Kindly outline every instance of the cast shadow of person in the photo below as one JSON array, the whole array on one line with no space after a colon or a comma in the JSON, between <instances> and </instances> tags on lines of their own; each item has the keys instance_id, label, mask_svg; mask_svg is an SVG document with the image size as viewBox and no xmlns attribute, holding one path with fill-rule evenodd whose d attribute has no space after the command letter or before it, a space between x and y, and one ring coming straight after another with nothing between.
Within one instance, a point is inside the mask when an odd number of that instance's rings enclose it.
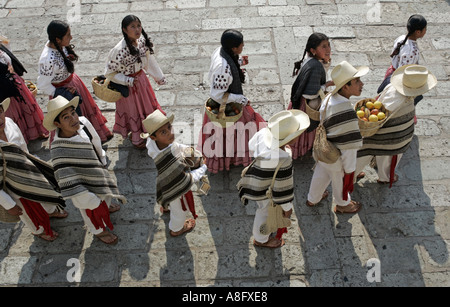
<instances>
[{"instance_id":1,"label":"cast shadow of person","mask_svg":"<svg viewBox=\"0 0 450 307\"><path fill-rule=\"evenodd\" d=\"M200 259L205 259L203 265L208 265L215 270L202 270L206 278L214 281L215 286L233 286L237 287L246 286L262 286L266 287L281 286L289 286L289 274L283 271L282 260L282 253L280 249L272 250L253 246L253 239L252 232L254 216L256 209L256 203L252 202L245 206L241 203L236 186L242 171L242 167L232 167L230 171L213 174L209 174L211 189L208 196L202 197L202 208L206 217L210 235L212 239L209 250L202 253Z\"/></svg>"},{"instance_id":2,"label":"cast shadow of person","mask_svg":"<svg viewBox=\"0 0 450 307\"><path fill-rule=\"evenodd\" d=\"M360 215L366 231L371 242L366 242L368 249L373 248L373 253L367 252L374 258L379 260L381 279L375 284L381 286L438 286L439 284L434 277L442 267L448 266L449 261L448 248L445 239L445 218L449 213L440 206L445 206L445 196L448 192L446 186L430 182L437 177L422 166L422 161L419 154L419 137L414 136L411 146L403 156L396 170L399 179L390 190L388 185L381 185L376 182L377 176L374 171L374 177L361 180L356 186L352 197L363 202L364 208Z\"/></svg>"}]
</instances>

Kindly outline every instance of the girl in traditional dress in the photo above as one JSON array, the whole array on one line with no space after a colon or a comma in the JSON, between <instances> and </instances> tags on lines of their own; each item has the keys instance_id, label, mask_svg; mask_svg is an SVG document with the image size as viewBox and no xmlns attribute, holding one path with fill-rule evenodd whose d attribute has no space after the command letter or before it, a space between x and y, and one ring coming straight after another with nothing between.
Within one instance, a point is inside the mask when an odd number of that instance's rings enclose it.
<instances>
[{"instance_id":1,"label":"girl in traditional dress","mask_svg":"<svg viewBox=\"0 0 450 307\"><path fill-rule=\"evenodd\" d=\"M227 103L235 102L243 104L242 115L238 121L226 128L219 128L211 121L205 112L202 129L200 136L199 149L207 159L208 170L213 173L216 173L223 170L229 170L232 165L241 165L246 166L251 163L251 157L248 146L248 142L257 131L267 126L267 124L261 116L253 110L249 103L248 98L244 95L242 86L245 81L245 75L240 66L248 64L247 56L240 59L239 55L243 52L244 42L243 36L238 30L226 30L221 37L221 46L215 50L211 58L211 65L209 73L210 87L210 97L216 104L220 104L225 97L227 97Z\"/></svg>"},{"instance_id":2,"label":"girl in traditional dress","mask_svg":"<svg viewBox=\"0 0 450 307\"><path fill-rule=\"evenodd\" d=\"M6 116L12 119L18 125L26 143L35 139L48 137L48 131L43 127L42 122L44 115L35 98L28 88L25 82L21 77L26 70L19 61L12 53L9 46L9 40L4 37L0 36L0 72L2 81L0 83L0 101L10 96L11 104L7 111Z\"/></svg>"},{"instance_id":3,"label":"girl in traditional dress","mask_svg":"<svg viewBox=\"0 0 450 307\"><path fill-rule=\"evenodd\" d=\"M18 168L19 172L26 175L9 181L9 184L2 185L2 189L0 189L0 205L12 215L18 216L28 229L36 236L47 241L53 241L57 238L58 233L50 228L50 218L65 218L69 215L63 210L58 210L56 205L44 202L46 198L48 201L61 199L61 204L63 204L60 194L55 191L50 190L44 176L38 177L40 174L39 170L33 169L32 164L27 159L28 149L24 138L18 126L14 123L12 119L4 116L11 106L9 97L0 104L0 144L2 147L2 158L5 159L6 163L1 162L3 167ZM34 187L41 189L45 195L39 195L27 187ZM41 199L39 203L35 201L32 201L28 198L35 198L31 195L36 195ZM13 159L8 162L8 153L13 154ZM40 178L33 182L31 178ZM19 183L19 186L14 186L14 182ZM6 186L10 186L8 190L3 189ZM7 146L13 144L17 146ZM2 181L7 179L2 177Z\"/></svg>"},{"instance_id":4,"label":"girl in traditional dress","mask_svg":"<svg viewBox=\"0 0 450 307\"><path fill-rule=\"evenodd\" d=\"M49 40L46 44L39 60L39 74L37 82L40 90L52 98L61 95L69 99L75 96L80 96L79 114L87 118L92 124L100 137L102 142L105 142L114 136L106 126L107 120L103 115L83 82L74 71L75 71L73 62L78 60L78 57L74 51L74 46L70 44L72 38L70 26L66 22L56 20L50 23L47 30Z\"/></svg>"},{"instance_id":5,"label":"girl in traditional dress","mask_svg":"<svg viewBox=\"0 0 450 307\"><path fill-rule=\"evenodd\" d=\"M321 33L313 33L309 38L301 61L295 63L293 76L299 74L292 87L291 96L291 101L287 109L298 109L306 112L307 105L312 109L317 111L320 107L323 93L325 92L327 87L334 85L333 81L327 81L327 71L330 65L331 57L331 49L328 37ZM307 131L300 136L296 144L292 145L293 159L306 155L311 149L313 145L317 128L319 121L311 119L311 124Z\"/></svg>"},{"instance_id":6,"label":"girl in traditional dress","mask_svg":"<svg viewBox=\"0 0 450 307\"><path fill-rule=\"evenodd\" d=\"M129 96L121 98L116 104L115 124L112 132L121 134L125 139L131 131L131 140L134 146L141 149L145 148L146 144L145 140L140 138L140 133L145 133L142 122L150 114L157 109L163 112L157 100L149 80L146 74L149 73L160 86L166 84L166 79L154 56L153 44L142 27L140 19L133 15L128 15L122 21L122 31L124 38L109 52L106 69L105 76L114 82L129 87Z\"/></svg>"}]
</instances>

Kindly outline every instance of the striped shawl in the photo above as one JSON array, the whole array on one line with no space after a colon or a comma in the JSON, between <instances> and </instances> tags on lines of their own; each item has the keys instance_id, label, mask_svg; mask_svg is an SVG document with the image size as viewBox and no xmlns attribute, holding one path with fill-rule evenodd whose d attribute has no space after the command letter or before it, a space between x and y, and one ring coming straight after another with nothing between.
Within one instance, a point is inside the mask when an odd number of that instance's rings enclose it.
<instances>
[{"instance_id":1,"label":"striped shawl","mask_svg":"<svg viewBox=\"0 0 450 307\"><path fill-rule=\"evenodd\" d=\"M56 178L61 189L62 196L66 199L79 196L85 193L90 192L94 194L103 200L108 196L119 199L122 203L126 203L126 198L120 194L115 180L103 166L99 160L92 144L69 141L60 139L53 142L51 148L51 156Z\"/></svg>"},{"instance_id":2,"label":"striped shawl","mask_svg":"<svg viewBox=\"0 0 450 307\"><path fill-rule=\"evenodd\" d=\"M53 167L48 163L35 157L28 153L24 152L21 148L14 144L8 143L1 143L0 148L2 159L0 165L0 185L6 192L10 191L22 198L35 202L65 207L65 203L61 195L59 187L55 178Z\"/></svg>"},{"instance_id":3,"label":"striped shawl","mask_svg":"<svg viewBox=\"0 0 450 307\"><path fill-rule=\"evenodd\" d=\"M340 150L359 149L362 145L362 137L359 129L357 116L355 110L353 109L349 100L344 101L345 98L337 94L327 98L331 100L330 101L326 107L326 113L324 119L323 124L327 132L327 139L335 145ZM330 102L335 99L343 100L342 101L334 104Z\"/></svg>"},{"instance_id":4,"label":"striped shawl","mask_svg":"<svg viewBox=\"0 0 450 307\"><path fill-rule=\"evenodd\" d=\"M158 172L157 181L157 202L166 209L172 201L181 197L188 192L189 192L193 184L193 178L183 158L181 148L175 141L172 146L163 151L155 157L154 161Z\"/></svg>"},{"instance_id":5,"label":"striped shawl","mask_svg":"<svg viewBox=\"0 0 450 307\"><path fill-rule=\"evenodd\" d=\"M376 134L370 137L364 138L363 143L363 147L358 152L358 157L370 155L387 156L391 156L404 153L409 147L414 135L414 123L415 109L413 97L408 97L406 100L397 110L393 111L391 117L389 117L385 124L378 130Z\"/></svg>"},{"instance_id":6,"label":"striped shawl","mask_svg":"<svg viewBox=\"0 0 450 307\"><path fill-rule=\"evenodd\" d=\"M261 166L266 161L257 158L248 168L244 169L242 178L237 185L239 192L239 196L243 204L247 206L248 200L259 201L268 199L266 193L270 187L275 174L276 166L273 168L266 168ZM277 174L274 186L272 192L272 197L274 204L280 205L288 203L293 201L294 197L293 166L292 158L287 158L280 160L281 166Z\"/></svg>"}]
</instances>

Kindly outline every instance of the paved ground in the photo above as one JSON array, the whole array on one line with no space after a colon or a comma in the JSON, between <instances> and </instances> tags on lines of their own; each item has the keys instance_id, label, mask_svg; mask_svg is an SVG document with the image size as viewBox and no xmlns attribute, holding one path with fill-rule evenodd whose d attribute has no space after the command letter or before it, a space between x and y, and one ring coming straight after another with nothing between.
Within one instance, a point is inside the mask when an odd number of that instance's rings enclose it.
<instances>
[{"instance_id":1,"label":"paved ground","mask_svg":"<svg viewBox=\"0 0 450 307\"><path fill-rule=\"evenodd\" d=\"M286 237L287 245L277 251L257 249L252 246L251 229L255 206L242 207L239 202L235 188L241 168L210 176L213 187L209 196L198 200L199 219L195 231L178 239L170 238L167 228L168 218L160 215L155 202L155 167L144 151L139 151L117 136L105 145L110 162L109 169L118 180L121 192L128 197L130 203L112 217L120 242L114 247L105 246L86 233L79 213L69 205L70 217L64 221L54 221L53 226L60 234L60 238L51 244L35 239L21 224L0 226L0 286L63 286L67 285L140 286L450 286L450 154L450 112L448 106L450 91L450 29L448 25L449 1L435 0L424 1L270 0L153 0L138 1L112 0L0 0L1 32L12 40L12 49L29 71L25 78L36 80L38 59L46 40L45 28L52 19L70 19L76 50L81 58L75 69L90 88L90 78L103 72L106 54L120 39L120 20L129 13L138 15L155 45L156 57L171 84L159 88L154 86L163 109L175 113L177 124L176 132L182 142L196 143L201 117L201 105L208 95L207 75L210 55L217 46L224 28L242 29L246 42L244 53L250 55L249 80L244 91L265 119L286 106L293 80L290 76L293 62L301 56L308 36L313 32L323 32L331 37L334 64L345 59L355 65L370 65L371 73L362 80L366 83L363 97L373 97L389 63L389 54L394 38L406 32L406 20L413 13L422 13L429 21L428 34L419 43L424 64L438 77L439 83L417 107L418 120L415 139L399 165L399 182L391 189L377 184L374 171L367 168L368 176L356 185L354 197L365 204L360 214L348 217L336 216L332 211L330 200L314 210L304 206L314 163L309 157L295 162L296 201L292 227ZM370 272L381 267L381 281L370 283L367 278L369 259L380 259ZM112 126L114 121L114 105L98 100L99 105ZM32 142L29 149L48 160L47 143ZM71 258L78 259L81 264L78 276L71 273L77 270ZM39 94L39 102L45 112L47 98ZM70 284L67 276L76 278Z\"/></svg>"}]
</instances>

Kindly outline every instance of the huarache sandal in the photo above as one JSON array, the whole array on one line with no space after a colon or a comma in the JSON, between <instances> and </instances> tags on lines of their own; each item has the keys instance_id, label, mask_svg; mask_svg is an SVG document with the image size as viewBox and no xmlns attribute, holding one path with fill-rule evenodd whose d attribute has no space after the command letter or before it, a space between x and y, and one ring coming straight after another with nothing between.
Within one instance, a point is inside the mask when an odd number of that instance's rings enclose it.
<instances>
[{"instance_id":1,"label":"huarache sandal","mask_svg":"<svg viewBox=\"0 0 450 307\"><path fill-rule=\"evenodd\" d=\"M380 184L390 184L390 182L388 181L384 181L378 180L376 181ZM397 182L399 178L400 177L396 174L395 173L393 183Z\"/></svg>"},{"instance_id":2,"label":"huarache sandal","mask_svg":"<svg viewBox=\"0 0 450 307\"><path fill-rule=\"evenodd\" d=\"M185 233L191 232L195 227L196 225L196 221L193 219L189 219L187 220L186 220L183 227L180 231L176 232L170 231L170 235L173 237L177 237Z\"/></svg>"},{"instance_id":3,"label":"huarache sandal","mask_svg":"<svg viewBox=\"0 0 450 307\"><path fill-rule=\"evenodd\" d=\"M352 200L348 205L344 206L335 206L334 211L337 214L354 214L360 211L362 207L362 204L358 202Z\"/></svg>"},{"instance_id":4,"label":"huarache sandal","mask_svg":"<svg viewBox=\"0 0 450 307\"><path fill-rule=\"evenodd\" d=\"M52 218L63 219L68 217L68 213L64 210L61 212L57 210L56 209L53 213L49 214L49 218Z\"/></svg>"},{"instance_id":5,"label":"huarache sandal","mask_svg":"<svg viewBox=\"0 0 450 307\"><path fill-rule=\"evenodd\" d=\"M35 236L39 238L49 242L53 242L59 235L57 232L52 230L53 234L53 236L47 235L43 233L38 235L36 234L32 234Z\"/></svg>"},{"instance_id":6,"label":"huarache sandal","mask_svg":"<svg viewBox=\"0 0 450 307\"><path fill-rule=\"evenodd\" d=\"M313 207L315 206L322 201L328 198L329 194L330 193L326 190L323 194L322 198L318 203L314 204L312 202L308 201L307 200L306 204L308 207Z\"/></svg>"},{"instance_id":7,"label":"huarache sandal","mask_svg":"<svg viewBox=\"0 0 450 307\"><path fill-rule=\"evenodd\" d=\"M94 236L104 243L109 245L113 245L117 244L118 240L118 237L115 235L107 231L103 231L103 232L97 235Z\"/></svg>"},{"instance_id":8,"label":"huarache sandal","mask_svg":"<svg viewBox=\"0 0 450 307\"><path fill-rule=\"evenodd\" d=\"M284 239L279 240L275 237L271 237L266 243L261 243L255 240L253 242L254 246L261 247L270 248L274 249L275 248L279 248L285 245L285 243Z\"/></svg>"},{"instance_id":9,"label":"huarache sandal","mask_svg":"<svg viewBox=\"0 0 450 307\"><path fill-rule=\"evenodd\" d=\"M120 210L121 208L122 207L118 204L112 203L111 204L109 207L109 213L114 213Z\"/></svg>"}]
</instances>

